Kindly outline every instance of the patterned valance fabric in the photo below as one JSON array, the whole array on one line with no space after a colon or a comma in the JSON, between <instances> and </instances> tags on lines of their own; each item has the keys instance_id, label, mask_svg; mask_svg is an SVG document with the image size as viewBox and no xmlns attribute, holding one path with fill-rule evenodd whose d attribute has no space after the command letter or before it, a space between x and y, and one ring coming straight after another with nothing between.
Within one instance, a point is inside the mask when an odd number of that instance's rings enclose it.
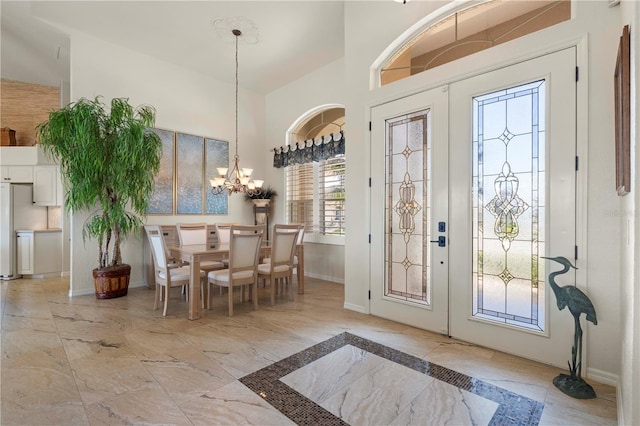
<instances>
[{"instance_id":1,"label":"patterned valance fabric","mask_svg":"<svg viewBox=\"0 0 640 426\"><path fill-rule=\"evenodd\" d=\"M285 146L274 149L274 155L273 166L276 168L286 167L291 165L300 164L329 159L345 153L345 144L344 131L340 131L339 133L335 133L315 139L310 139L302 142L298 142L294 145Z\"/></svg>"}]
</instances>

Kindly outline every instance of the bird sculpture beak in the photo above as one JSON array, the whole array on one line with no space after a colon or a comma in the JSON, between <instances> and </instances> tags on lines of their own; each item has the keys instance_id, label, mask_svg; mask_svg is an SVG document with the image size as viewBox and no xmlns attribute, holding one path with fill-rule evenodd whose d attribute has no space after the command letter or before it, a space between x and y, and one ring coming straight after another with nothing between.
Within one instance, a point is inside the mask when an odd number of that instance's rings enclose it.
<instances>
[{"instance_id":1,"label":"bird sculpture beak","mask_svg":"<svg viewBox=\"0 0 640 426\"><path fill-rule=\"evenodd\" d=\"M540 258L545 259L557 261L553 258L546 257L544 256L540 256ZM578 268L574 266L572 265L574 264L569 263L569 266L574 269L578 270L580 268Z\"/></svg>"}]
</instances>

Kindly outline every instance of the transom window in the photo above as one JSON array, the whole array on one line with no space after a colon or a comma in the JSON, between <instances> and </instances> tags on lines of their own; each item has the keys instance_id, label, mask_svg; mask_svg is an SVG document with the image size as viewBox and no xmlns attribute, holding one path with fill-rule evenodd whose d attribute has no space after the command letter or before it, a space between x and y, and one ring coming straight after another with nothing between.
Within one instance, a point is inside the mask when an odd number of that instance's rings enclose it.
<instances>
[{"instance_id":1,"label":"transom window","mask_svg":"<svg viewBox=\"0 0 640 426\"><path fill-rule=\"evenodd\" d=\"M380 84L385 85L500 44L527 35L570 19L571 15L571 0L545 0L533 1L511 0L493 0L477 4L448 16L431 25L407 42L384 64L380 71Z\"/></svg>"}]
</instances>

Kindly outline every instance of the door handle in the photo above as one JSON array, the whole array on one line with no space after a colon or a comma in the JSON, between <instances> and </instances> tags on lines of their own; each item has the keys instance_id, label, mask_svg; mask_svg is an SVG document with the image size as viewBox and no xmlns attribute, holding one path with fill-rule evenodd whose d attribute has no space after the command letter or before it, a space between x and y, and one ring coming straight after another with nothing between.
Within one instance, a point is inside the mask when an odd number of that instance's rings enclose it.
<instances>
[{"instance_id":1,"label":"door handle","mask_svg":"<svg viewBox=\"0 0 640 426\"><path fill-rule=\"evenodd\" d=\"M446 237L444 236L439 236L437 240L433 240L429 242L433 243L437 243L439 247L446 247Z\"/></svg>"}]
</instances>

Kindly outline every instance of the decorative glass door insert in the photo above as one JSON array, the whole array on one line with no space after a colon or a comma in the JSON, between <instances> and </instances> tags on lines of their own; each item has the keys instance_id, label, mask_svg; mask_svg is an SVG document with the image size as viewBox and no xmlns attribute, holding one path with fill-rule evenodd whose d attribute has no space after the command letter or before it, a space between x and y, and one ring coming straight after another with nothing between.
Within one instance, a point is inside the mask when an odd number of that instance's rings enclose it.
<instances>
[{"instance_id":1,"label":"decorative glass door insert","mask_svg":"<svg viewBox=\"0 0 640 426\"><path fill-rule=\"evenodd\" d=\"M473 185L472 256L473 266L472 289L472 313L473 317L541 332L545 331L544 261L545 229L545 79L473 97L473 141Z\"/></svg>"},{"instance_id":2,"label":"decorative glass door insert","mask_svg":"<svg viewBox=\"0 0 640 426\"><path fill-rule=\"evenodd\" d=\"M385 226L386 244L385 259L386 273L384 289L384 297L429 306L431 298L430 279L430 228L431 162L429 133L430 123L430 110L427 109L386 120L386 166L387 170L386 191Z\"/></svg>"},{"instance_id":3,"label":"decorative glass door insert","mask_svg":"<svg viewBox=\"0 0 640 426\"><path fill-rule=\"evenodd\" d=\"M441 86L371 107L371 166L372 174L370 219L371 223L370 246L370 314L416 327L444 334L448 334L449 290L449 246L444 244L430 243L431 239L445 242L449 235L446 225L449 205L449 159L448 140L449 107L447 86Z\"/></svg>"}]
</instances>

